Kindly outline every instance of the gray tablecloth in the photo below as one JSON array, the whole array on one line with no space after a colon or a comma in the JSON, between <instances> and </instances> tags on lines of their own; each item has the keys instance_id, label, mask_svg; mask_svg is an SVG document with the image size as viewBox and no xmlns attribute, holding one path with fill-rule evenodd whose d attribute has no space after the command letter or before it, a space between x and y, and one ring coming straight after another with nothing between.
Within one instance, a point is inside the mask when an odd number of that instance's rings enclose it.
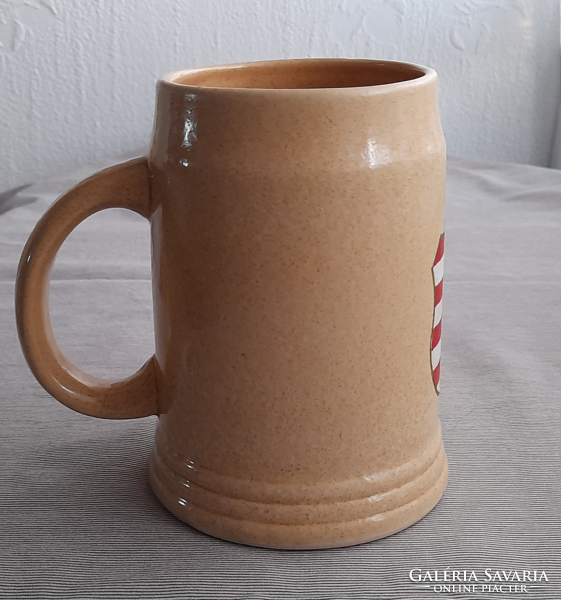
<instances>
[{"instance_id":1,"label":"gray tablecloth","mask_svg":"<svg viewBox=\"0 0 561 600\"><path fill-rule=\"evenodd\" d=\"M0 598L41 598L346 599L503 598L526 597L559 600L561 596L560 456L561 452L561 172L528 166L450 160L448 165L442 376L440 414L450 469L448 488L438 506L415 526L383 540L344 549L299 552L258 549L217 540L195 531L172 516L155 500L147 481L147 465L156 419L121 421L95 420L70 411L49 397L32 378L18 346L13 313L14 278L21 249L35 222L59 193L93 169L3 195L0 205L0 449ZM56 335L67 356L95 375L119 377L135 370L153 351L149 259L150 247L147 223L132 213L114 210L93 216L76 230L57 257L51 288L51 312ZM496 580L496 570L537 572L539 582L526 582L527 593L482 592L487 569ZM426 576L426 570L441 572L446 569L476 572L478 588L441 592ZM415 582L408 577L412 569L419 569L425 581Z\"/></svg>"}]
</instances>

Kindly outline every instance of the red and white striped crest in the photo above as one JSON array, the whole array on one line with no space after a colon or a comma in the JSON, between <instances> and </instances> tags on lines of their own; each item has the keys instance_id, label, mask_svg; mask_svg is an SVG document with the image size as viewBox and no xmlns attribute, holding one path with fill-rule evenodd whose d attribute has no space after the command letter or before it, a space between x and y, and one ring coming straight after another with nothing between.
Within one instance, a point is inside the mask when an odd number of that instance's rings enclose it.
<instances>
[{"instance_id":1,"label":"red and white striped crest","mask_svg":"<svg viewBox=\"0 0 561 600\"><path fill-rule=\"evenodd\" d=\"M440 370L441 348L441 331L442 309L443 273L444 241L444 232L440 236L437 250L432 269L434 289L434 301L433 324L431 340L431 365L433 382L438 395L440 388Z\"/></svg>"}]
</instances>

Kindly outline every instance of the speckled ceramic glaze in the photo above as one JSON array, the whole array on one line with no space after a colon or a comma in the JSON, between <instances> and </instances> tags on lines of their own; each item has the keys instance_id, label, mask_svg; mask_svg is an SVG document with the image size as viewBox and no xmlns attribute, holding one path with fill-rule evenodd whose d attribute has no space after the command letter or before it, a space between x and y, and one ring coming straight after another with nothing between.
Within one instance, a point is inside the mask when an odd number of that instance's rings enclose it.
<instances>
[{"instance_id":1,"label":"speckled ceramic glaze","mask_svg":"<svg viewBox=\"0 0 561 600\"><path fill-rule=\"evenodd\" d=\"M17 293L17 314L21 343L34 374L45 388L64 404L89 415L120 418L160 415L148 473L156 495L173 514L202 531L229 540L276 548L317 548L350 545L386 536L419 521L437 502L445 489L447 468L437 413L439 371L445 153L436 100L436 75L432 70L409 64L369 60L305 59L194 69L168 75L158 83L156 119L150 156L105 170L82 183L56 202L33 232L20 263ZM109 206L126 206L149 219L152 226L156 353L137 374L119 383L96 380L69 363L56 347L45 308L49 266L66 235L86 216Z\"/></svg>"}]
</instances>

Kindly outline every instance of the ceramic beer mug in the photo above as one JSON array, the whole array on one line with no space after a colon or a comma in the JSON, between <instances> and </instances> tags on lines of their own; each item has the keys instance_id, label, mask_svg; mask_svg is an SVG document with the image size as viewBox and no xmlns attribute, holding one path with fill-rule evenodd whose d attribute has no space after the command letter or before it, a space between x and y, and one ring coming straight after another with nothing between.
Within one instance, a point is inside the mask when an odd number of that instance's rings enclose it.
<instances>
[{"instance_id":1,"label":"ceramic beer mug","mask_svg":"<svg viewBox=\"0 0 561 600\"><path fill-rule=\"evenodd\" d=\"M435 71L420 66L390 61L339 59L304 59L271 61L192 69L167 75L158 84L155 123L150 154L99 172L63 195L38 223L27 244L20 264L17 287L17 316L21 345L35 377L52 396L76 411L101 418L159 417L148 473L154 493L175 516L202 531L227 540L274 548L318 548L351 545L390 535L416 522L436 505L446 486L447 466L437 412L439 375L445 149L437 107ZM136 374L122 381L104 381L88 375L66 360L55 343L47 311L48 271L60 245L75 226L94 212L111 207L127 207L148 219L151 223L156 354Z\"/></svg>"}]
</instances>

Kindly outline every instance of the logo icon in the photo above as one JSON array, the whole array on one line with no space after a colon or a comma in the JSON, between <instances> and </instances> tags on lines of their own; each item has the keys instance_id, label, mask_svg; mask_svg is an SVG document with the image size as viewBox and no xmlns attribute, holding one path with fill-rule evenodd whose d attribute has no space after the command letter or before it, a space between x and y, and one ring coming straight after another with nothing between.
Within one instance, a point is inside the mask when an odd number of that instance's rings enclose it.
<instances>
[{"instance_id":1,"label":"logo icon","mask_svg":"<svg viewBox=\"0 0 561 600\"><path fill-rule=\"evenodd\" d=\"M440 391L440 370L441 348L441 332L442 310L443 272L444 244L444 232L440 236L436 254L432 268L433 283L434 289L434 300L433 323L430 348L431 360L432 377L437 395Z\"/></svg>"}]
</instances>

